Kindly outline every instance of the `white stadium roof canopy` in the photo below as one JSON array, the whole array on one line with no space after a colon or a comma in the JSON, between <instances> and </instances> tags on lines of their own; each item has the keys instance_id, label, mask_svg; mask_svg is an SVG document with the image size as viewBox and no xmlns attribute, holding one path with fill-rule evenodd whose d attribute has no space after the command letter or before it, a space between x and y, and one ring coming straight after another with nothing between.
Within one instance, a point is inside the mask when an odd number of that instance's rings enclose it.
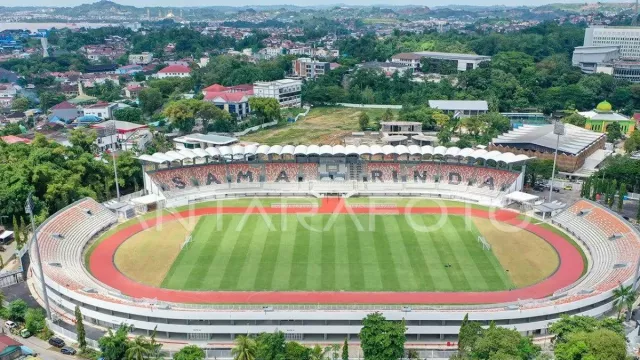
<instances>
[{"instance_id":1,"label":"white stadium roof canopy","mask_svg":"<svg viewBox=\"0 0 640 360\"><path fill-rule=\"evenodd\" d=\"M253 145L242 146L235 145L233 146L210 147L206 149L175 150L164 153L155 153L151 155L142 155L137 158L143 161L153 163L163 163L188 159L211 157L232 157L236 158L255 155L307 155L323 156L328 155L374 155L378 154L389 155L425 155L449 157L468 158L491 160L508 164L519 163L531 159L525 155L517 155L510 152L502 153L498 151L489 152L483 149L464 148L437 146L439 147L425 146L420 147L413 145L409 146L401 145L394 146L388 145L383 146L375 145L346 146L338 145L333 146L327 145L320 146L316 145L299 145L295 147L288 145L284 146L276 145L272 146L264 145L257 146Z\"/></svg>"}]
</instances>

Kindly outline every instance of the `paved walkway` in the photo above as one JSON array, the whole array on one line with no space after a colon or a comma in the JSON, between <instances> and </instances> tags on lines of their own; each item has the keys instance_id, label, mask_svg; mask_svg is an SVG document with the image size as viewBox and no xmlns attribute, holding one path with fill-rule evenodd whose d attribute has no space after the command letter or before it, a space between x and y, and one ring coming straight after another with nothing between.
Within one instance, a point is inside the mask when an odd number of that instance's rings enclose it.
<instances>
[{"instance_id":1,"label":"paved walkway","mask_svg":"<svg viewBox=\"0 0 640 360\"><path fill-rule=\"evenodd\" d=\"M119 290L124 294L138 298L153 298L163 301L183 303L268 304L438 304L480 304L512 302L521 299L530 299L543 298L556 291L572 284L580 278L583 267L583 260L578 250L561 236L549 230L518 219L518 213L504 210L491 211L458 207L417 207L411 208L400 207L392 209L368 207L349 207L341 199L325 199L320 208L310 209L292 207L282 208L209 207L189 210L169 215L164 215L134 224L114 234L99 244L92 254L90 260L90 270L97 279L108 286ZM296 213L309 213L330 214L337 213L356 214L444 214L470 216L493 219L527 230L542 238L555 248L561 260L559 267L550 277L541 282L528 287L506 291L480 292L306 292L248 291L244 292L222 291L184 291L159 288L138 283L121 273L112 262L118 247L132 236L161 222L171 221L192 216L214 215L223 213L227 214Z\"/></svg>"}]
</instances>

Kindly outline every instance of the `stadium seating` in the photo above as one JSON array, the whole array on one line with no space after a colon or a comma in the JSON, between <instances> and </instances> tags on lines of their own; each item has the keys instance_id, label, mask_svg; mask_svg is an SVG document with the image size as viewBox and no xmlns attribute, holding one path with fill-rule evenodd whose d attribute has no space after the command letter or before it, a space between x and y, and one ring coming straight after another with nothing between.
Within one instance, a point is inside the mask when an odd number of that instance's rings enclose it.
<instances>
[{"instance_id":1,"label":"stadium seating","mask_svg":"<svg viewBox=\"0 0 640 360\"><path fill-rule=\"evenodd\" d=\"M580 200L566 210L555 217L554 222L572 233L582 240L589 250L592 260L592 268L580 283L572 289L571 293L589 292L594 291L598 293L611 290L621 282L625 281L633 275L635 263L640 255L640 243L636 234L624 221L607 210L585 200Z\"/></svg>"},{"instance_id":2,"label":"stadium seating","mask_svg":"<svg viewBox=\"0 0 640 360\"><path fill-rule=\"evenodd\" d=\"M301 166L301 171L304 177L305 181L309 181L318 180L319 177L318 166L316 163L302 163Z\"/></svg>"},{"instance_id":3,"label":"stadium seating","mask_svg":"<svg viewBox=\"0 0 640 360\"><path fill-rule=\"evenodd\" d=\"M368 163L367 168L368 172L367 175L372 182L377 181L390 182L399 180L400 165L396 163ZM380 174L382 175L379 178L374 176Z\"/></svg>"},{"instance_id":4,"label":"stadium seating","mask_svg":"<svg viewBox=\"0 0 640 360\"><path fill-rule=\"evenodd\" d=\"M39 244L45 276L53 281L66 287L71 290L100 287L85 272L83 263L82 252L87 241L99 232L115 223L117 219L114 213L91 199L84 199L67 208L40 227L38 233ZM52 263L61 264L53 267Z\"/></svg>"},{"instance_id":5,"label":"stadium seating","mask_svg":"<svg viewBox=\"0 0 640 360\"><path fill-rule=\"evenodd\" d=\"M274 182L278 181L287 182L296 182L298 175L298 164L294 163L267 163L265 167L266 177L266 182Z\"/></svg>"}]
</instances>

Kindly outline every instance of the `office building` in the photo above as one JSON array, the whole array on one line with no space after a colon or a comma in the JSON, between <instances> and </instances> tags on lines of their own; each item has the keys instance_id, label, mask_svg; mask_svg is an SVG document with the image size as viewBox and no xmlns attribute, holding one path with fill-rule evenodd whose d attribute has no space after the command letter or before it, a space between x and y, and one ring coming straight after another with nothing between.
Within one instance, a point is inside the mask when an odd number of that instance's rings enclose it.
<instances>
[{"instance_id":1,"label":"office building","mask_svg":"<svg viewBox=\"0 0 640 360\"><path fill-rule=\"evenodd\" d=\"M264 97L275 98L283 108L292 107L301 107L301 93L302 81L294 79L284 79L268 82L258 82L254 83L254 96L259 97Z\"/></svg>"},{"instance_id":2,"label":"office building","mask_svg":"<svg viewBox=\"0 0 640 360\"><path fill-rule=\"evenodd\" d=\"M293 75L306 79L314 79L320 76L324 75L330 71L330 63L314 60L310 58L300 58L292 61Z\"/></svg>"}]
</instances>

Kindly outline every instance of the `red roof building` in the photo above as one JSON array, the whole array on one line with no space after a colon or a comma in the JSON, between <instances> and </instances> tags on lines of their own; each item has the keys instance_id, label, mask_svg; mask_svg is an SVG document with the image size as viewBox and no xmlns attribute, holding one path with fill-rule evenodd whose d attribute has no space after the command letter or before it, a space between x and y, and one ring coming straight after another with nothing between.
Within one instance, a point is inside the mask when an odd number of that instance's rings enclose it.
<instances>
[{"instance_id":1,"label":"red roof building","mask_svg":"<svg viewBox=\"0 0 640 360\"><path fill-rule=\"evenodd\" d=\"M77 109L77 106L74 105L67 101L64 101L50 108L50 110L73 110Z\"/></svg>"},{"instance_id":2,"label":"red roof building","mask_svg":"<svg viewBox=\"0 0 640 360\"><path fill-rule=\"evenodd\" d=\"M170 65L160 70L156 75L158 78L177 77L190 77L191 70L189 67L181 65Z\"/></svg>"},{"instance_id":3,"label":"red roof building","mask_svg":"<svg viewBox=\"0 0 640 360\"><path fill-rule=\"evenodd\" d=\"M31 143L31 140L12 135L6 135L8 136L4 136L0 137L0 139L4 142L8 144L22 143L29 144Z\"/></svg>"}]
</instances>

